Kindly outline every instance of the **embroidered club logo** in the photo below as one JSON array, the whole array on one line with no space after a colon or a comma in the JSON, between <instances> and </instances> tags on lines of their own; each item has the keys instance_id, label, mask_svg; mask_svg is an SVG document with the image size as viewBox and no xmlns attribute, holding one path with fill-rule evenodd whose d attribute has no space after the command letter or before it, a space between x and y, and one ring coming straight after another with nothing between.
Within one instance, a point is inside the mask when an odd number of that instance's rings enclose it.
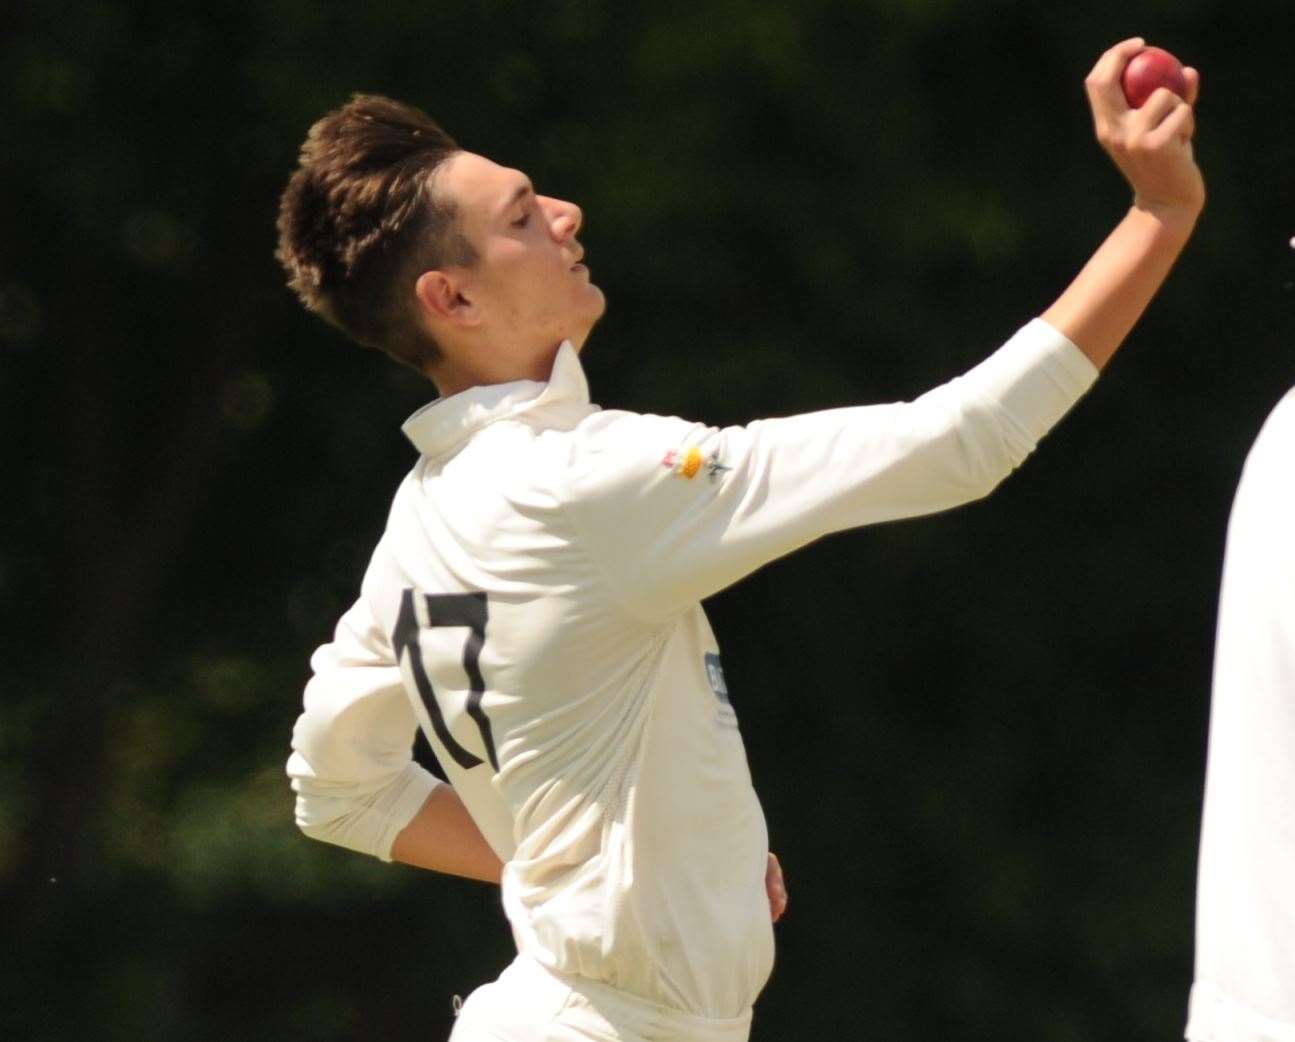
<instances>
[{"instance_id":1,"label":"embroidered club logo","mask_svg":"<svg viewBox=\"0 0 1295 1042\"><path fill-rule=\"evenodd\" d=\"M706 463L706 469L708 477L713 483L725 472L729 471L731 468L720 461L718 457L718 452L716 451L711 454Z\"/></svg>"},{"instance_id":2,"label":"embroidered club logo","mask_svg":"<svg viewBox=\"0 0 1295 1042\"><path fill-rule=\"evenodd\" d=\"M712 483L731 468L721 462L717 450L712 452L709 457L705 456L700 449L694 446L682 451L670 450L666 452L661 461L661 465L679 477L691 480L704 470Z\"/></svg>"},{"instance_id":3,"label":"embroidered club logo","mask_svg":"<svg viewBox=\"0 0 1295 1042\"><path fill-rule=\"evenodd\" d=\"M677 475L690 480L694 478L700 471L704 462L704 458L700 450L695 447L690 447L681 453L674 450L667 451L662 460L662 465Z\"/></svg>"}]
</instances>

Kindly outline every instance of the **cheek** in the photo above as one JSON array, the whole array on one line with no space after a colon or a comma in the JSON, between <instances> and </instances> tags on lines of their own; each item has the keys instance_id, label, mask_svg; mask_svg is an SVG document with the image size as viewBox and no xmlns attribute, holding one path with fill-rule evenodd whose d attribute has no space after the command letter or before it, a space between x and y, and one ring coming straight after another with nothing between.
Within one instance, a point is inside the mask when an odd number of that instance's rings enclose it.
<instances>
[{"instance_id":1,"label":"cheek","mask_svg":"<svg viewBox=\"0 0 1295 1042\"><path fill-rule=\"evenodd\" d=\"M480 299L489 306L515 314L526 310L530 305L534 292L535 274L525 262L525 258L517 255L503 255L492 258L489 267L481 273L478 279L478 291Z\"/></svg>"},{"instance_id":2,"label":"cheek","mask_svg":"<svg viewBox=\"0 0 1295 1042\"><path fill-rule=\"evenodd\" d=\"M504 281L510 278L512 273L526 265L530 252L522 242L509 236L494 236L484 248L479 261L480 269L487 278L497 281Z\"/></svg>"},{"instance_id":3,"label":"cheek","mask_svg":"<svg viewBox=\"0 0 1295 1042\"><path fill-rule=\"evenodd\" d=\"M496 292L513 322L531 326L548 327L568 309L568 298L558 272L550 266L533 262L516 264L502 277Z\"/></svg>"}]
</instances>

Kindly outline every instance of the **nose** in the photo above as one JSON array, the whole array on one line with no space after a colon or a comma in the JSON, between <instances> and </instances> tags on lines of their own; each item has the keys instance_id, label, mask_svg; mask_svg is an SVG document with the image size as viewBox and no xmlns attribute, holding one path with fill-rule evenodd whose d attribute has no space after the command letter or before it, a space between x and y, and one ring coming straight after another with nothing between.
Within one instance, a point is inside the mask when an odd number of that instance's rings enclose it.
<instances>
[{"instance_id":1,"label":"nose","mask_svg":"<svg viewBox=\"0 0 1295 1042\"><path fill-rule=\"evenodd\" d=\"M549 198L545 201L549 204L551 230L556 241L561 242L573 237L582 225L583 215L581 208L573 202Z\"/></svg>"}]
</instances>

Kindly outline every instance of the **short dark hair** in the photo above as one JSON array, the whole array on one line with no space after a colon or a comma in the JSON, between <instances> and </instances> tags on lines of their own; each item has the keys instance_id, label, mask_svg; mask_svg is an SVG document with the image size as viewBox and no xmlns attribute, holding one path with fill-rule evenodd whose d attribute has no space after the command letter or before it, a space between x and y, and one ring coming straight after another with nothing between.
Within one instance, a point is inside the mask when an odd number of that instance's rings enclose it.
<instances>
[{"instance_id":1,"label":"short dark hair","mask_svg":"<svg viewBox=\"0 0 1295 1042\"><path fill-rule=\"evenodd\" d=\"M281 196L277 225L279 237L276 255L287 273L288 283L305 305L364 346L376 348L420 370L441 354L438 346L419 320L412 284L422 272L447 265L469 266L477 260L476 252L459 229L457 205L434 195L431 174L460 147L441 127L418 108L381 96L357 94L347 103L311 125L300 151L299 164Z\"/></svg>"}]
</instances>

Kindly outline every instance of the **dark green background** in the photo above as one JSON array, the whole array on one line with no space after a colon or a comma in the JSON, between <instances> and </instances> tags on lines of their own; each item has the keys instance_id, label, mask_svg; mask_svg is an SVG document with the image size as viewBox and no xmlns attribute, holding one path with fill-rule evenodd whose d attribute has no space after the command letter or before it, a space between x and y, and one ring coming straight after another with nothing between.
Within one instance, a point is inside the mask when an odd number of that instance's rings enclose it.
<instances>
[{"instance_id":1,"label":"dark green background","mask_svg":"<svg viewBox=\"0 0 1295 1042\"><path fill-rule=\"evenodd\" d=\"M611 305L585 356L597 401L724 423L827 406L910 397L972 365L1053 298L1125 210L1128 192L1092 140L1081 80L1103 48L1141 33L1203 70L1198 147L1211 198L1198 234L1164 292L1095 390L994 497L950 515L839 535L765 569L710 604L756 779L793 894L773 979L757 1005L756 1042L796 1039L1156 1040L1180 1035L1190 977L1193 879L1217 582L1228 506L1247 444L1295 374L1292 321L1295 215L1294 5L1282 0L711 2L688 4L385 2L74 2L0 7L0 461L5 485L0 560L0 883L0 1036L17 1040L440 1040L449 1029L449 1000L497 972L512 949L493 889L370 861L298 837L282 765L310 654L351 599L395 485L414 459L397 426L432 388L303 314L271 259L276 199L308 124L359 89L419 102L468 147L527 170L541 190L583 204L590 264Z\"/></svg>"}]
</instances>

